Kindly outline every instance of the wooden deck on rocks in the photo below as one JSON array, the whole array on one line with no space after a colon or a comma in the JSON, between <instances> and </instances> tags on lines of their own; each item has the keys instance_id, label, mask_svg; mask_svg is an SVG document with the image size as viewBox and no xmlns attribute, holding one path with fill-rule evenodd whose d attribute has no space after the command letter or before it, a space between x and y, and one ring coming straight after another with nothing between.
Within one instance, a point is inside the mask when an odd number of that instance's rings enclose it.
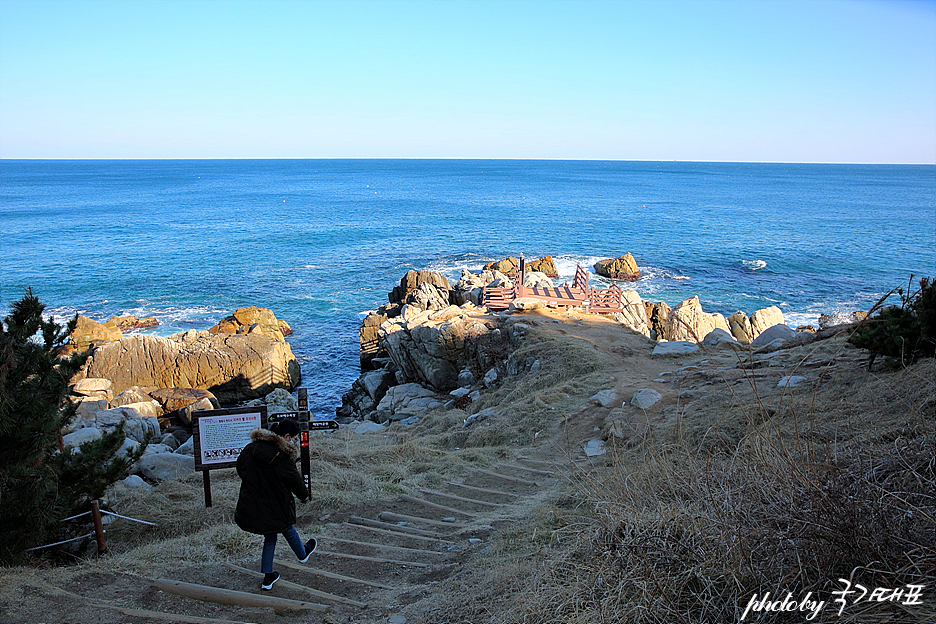
<instances>
[{"instance_id":1,"label":"wooden deck on rocks","mask_svg":"<svg viewBox=\"0 0 936 624\"><path fill-rule=\"evenodd\" d=\"M521 253L519 269L516 276L509 276L517 284L512 287L484 287L482 305L492 311L496 311L508 309L513 300L520 298L538 299L544 301L548 307L570 307L581 308L590 313L609 313L623 311L624 306L621 289L615 283L609 288L590 288L588 272L579 265L572 283L549 287L533 287L524 285L525 261Z\"/></svg>"}]
</instances>

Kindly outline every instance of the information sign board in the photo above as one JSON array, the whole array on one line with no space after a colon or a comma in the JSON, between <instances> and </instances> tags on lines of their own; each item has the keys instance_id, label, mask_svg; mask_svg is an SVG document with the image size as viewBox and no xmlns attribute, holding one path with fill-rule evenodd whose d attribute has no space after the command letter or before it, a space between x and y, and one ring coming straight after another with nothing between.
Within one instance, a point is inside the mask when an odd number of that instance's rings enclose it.
<instances>
[{"instance_id":1,"label":"information sign board","mask_svg":"<svg viewBox=\"0 0 936 624\"><path fill-rule=\"evenodd\" d=\"M267 424L267 406L256 407L210 410L193 412L193 427L195 466L196 470L206 471L214 469L234 467L241 451L250 441L250 432L258 428L265 428Z\"/></svg>"}]
</instances>

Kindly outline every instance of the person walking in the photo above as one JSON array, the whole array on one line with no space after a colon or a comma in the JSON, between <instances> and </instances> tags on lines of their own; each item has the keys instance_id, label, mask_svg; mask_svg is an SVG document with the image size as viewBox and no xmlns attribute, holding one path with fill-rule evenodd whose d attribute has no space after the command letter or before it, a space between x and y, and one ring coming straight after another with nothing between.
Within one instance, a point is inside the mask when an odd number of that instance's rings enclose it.
<instances>
[{"instance_id":1,"label":"person walking","mask_svg":"<svg viewBox=\"0 0 936 624\"><path fill-rule=\"evenodd\" d=\"M309 495L304 481L295 464L299 450L291 443L300 433L299 423L294 420L285 419L273 423L269 429L257 428L250 433L251 442L242 450L237 460L236 467L241 483L234 519L236 524L244 531L265 536L261 559L261 572L265 574L260 588L268 591L281 576L273 568L274 554L278 533L283 535L301 563L305 563L316 548L317 543L314 537L303 543L294 525L296 521L296 510L294 496L307 503Z\"/></svg>"}]
</instances>

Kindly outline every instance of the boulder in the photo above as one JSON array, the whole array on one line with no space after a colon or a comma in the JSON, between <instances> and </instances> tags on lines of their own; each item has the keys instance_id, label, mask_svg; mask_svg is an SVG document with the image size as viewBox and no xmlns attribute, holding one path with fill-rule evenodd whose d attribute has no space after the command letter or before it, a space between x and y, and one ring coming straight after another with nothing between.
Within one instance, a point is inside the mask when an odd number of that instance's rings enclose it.
<instances>
[{"instance_id":1,"label":"boulder","mask_svg":"<svg viewBox=\"0 0 936 624\"><path fill-rule=\"evenodd\" d=\"M634 393L630 402L631 405L643 410L647 410L662 399L662 395L658 392L652 389L647 388L638 390Z\"/></svg>"},{"instance_id":2,"label":"boulder","mask_svg":"<svg viewBox=\"0 0 936 624\"><path fill-rule=\"evenodd\" d=\"M727 347L735 349L740 349L742 345L732 337L733 336L723 329L717 328L707 334L700 344L708 348L718 348Z\"/></svg>"},{"instance_id":3,"label":"boulder","mask_svg":"<svg viewBox=\"0 0 936 624\"><path fill-rule=\"evenodd\" d=\"M795 330L784 324L779 324L763 330L752 342L750 346L755 347L765 346L775 341L786 341L794 339L797 335Z\"/></svg>"},{"instance_id":4,"label":"boulder","mask_svg":"<svg viewBox=\"0 0 936 624\"><path fill-rule=\"evenodd\" d=\"M525 274L524 279L524 286L534 288L550 288L554 286L552 280L545 274L541 272L531 271Z\"/></svg>"},{"instance_id":5,"label":"boulder","mask_svg":"<svg viewBox=\"0 0 936 624\"><path fill-rule=\"evenodd\" d=\"M407 383L389 388L386 394L376 408L376 422L396 421L425 412L427 410L443 407L443 400L436 396L434 392L416 383Z\"/></svg>"},{"instance_id":6,"label":"boulder","mask_svg":"<svg viewBox=\"0 0 936 624\"><path fill-rule=\"evenodd\" d=\"M116 392L135 386L153 386L159 388L187 387L210 390L221 402L234 402L264 396L277 387L293 389L300 381L299 366L288 343L259 333L235 334L200 332L187 332L166 338L146 335L134 335L96 346L85 367L84 376L110 378Z\"/></svg>"},{"instance_id":7,"label":"boulder","mask_svg":"<svg viewBox=\"0 0 936 624\"><path fill-rule=\"evenodd\" d=\"M164 412L161 406L156 400L150 399L151 400L125 404L117 407L132 409L143 417L154 418L158 418L162 416Z\"/></svg>"},{"instance_id":8,"label":"boulder","mask_svg":"<svg viewBox=\"0 0 936 624\"><path fill-rule=\"evenodd\" d=\"M157 389L153 387L147 389L136 386L132 386L120 392L111 402L113 407L117 407L129 404L151 401L154 398L148 393Z\"/></svg>"},{"instance_id":9,"label":"boulder","mask_svg":"<svg viewBox=\"0 0 936 624\"><path fill-rule=\"evenodd\" d=\"M70 333L68 343L71 350L75 352L81 352L89 349L91 345L103 341L115 341L122 338L122 332L118 328L99 323L87 317L78 315L75 329Z\"/></svg>"},{"instance_id":10,"label":"boulder","mask_svg":"<svg viewBox=\"0 0 936 624\"><path fill-rule=\"evenodd\" d=\"M419 271L409 270L401 280L399 285L392 290L388 295L390 303L400 303L404 302L409 294L418 288L420 284L427 283L440 289L447 291L451 290L451 285L448 279L439 272L431 271Z\"/></svg>"},{"instance_id":11,"label":"boulder","mask_svg":"<svg viewBox=\"0 0 936 624\"><path fill-rule=\"evenodd\" d=\"M671 341L687 341L699 342L714 329L720 328L730 333L729 325L721 314L713 313L705 313L697 295L682 302L671 310L667 318L664 330L664 339Z\"/></svg>"},{"instance_id":12,"label":"boulder","mask_svg":"<svg viewBox=\"0 0 936 624\"><path fill-rule=\"evenodd\" d=\"M213 334L252 334L257 333L281 341L293 333L289 325L285 321L277 319L272 311L268 309L251 306L238 309L230 316L222 320L216 325L207 331Z\"/></svg>"},{"instance_id":13,"label":"boulder","mask_svg":"<svg viewBox=\"0 0 936 624\"><path fill-rule=\"evenodd\" d=\"M658 302L652 303L646 302L645 307L651 339L660 340L664 338L666 322L671 308L664 302Z\"/></svg>"},{"instance_id":14,"label":"boulder","mask_svg":"<svg viewBox=\"0 0 936 624\"><path fill-rule=\"evenodd\" d=\"M111 389L113 385L110 380L102 378L86 378L78 380L71 389L72 394L86 397L103 398L107 398L110 394Z\"/></svg>"},{"instance_id":15,"label":"boulder","mask_svg":"<svg viewBox=\"0 0 936 624\"><path fill-rule=\"evenodd\" d=\"M457 305L461 305L467 302L477 305L481 304L483 292L483 287L487 285L482 276L483 275L474 274L463 268L460 278L451 291L452 302Z\"/></svg>"},{"instance_id":16,"label":"boulder","mask_svg":"<svg viewBox=\"0 0 936 624\"><path fill-rule=\"evenodd\" d=\"M100 439L104 435L101 430L94 427L81 428L62 437L65 448L72 448L76 450L84 443Z\"/></svg>"},{"instance_id":17,"label":"boulder","mask_svg":"<svg viewBox=\"0 0 936 624\"><path fill-rule=\"evenodd\" d=\"M618 400L616 392L612 389L607 389L597 393L590 398L590 400L593 404L604 407L610 407L616 404Z\"/></svg>"},{"instance_id":18,"label":"boulder","mask_svg":"<svg viewBox=\"0 0 936 624\"><path fill-rule=\"evenodd\" d=\"M199 404L198 409L219 409L220 404L214 394L206 390L198 388L170 387L155 389L149 394L161 407L164 414L179 413L187 407ZM191 421L183 418L187 425ZM189 409L187 415L190 416L192 409Z\"/></svg>"},{"instance_id":19,"label":"boulder","mask_svg":"<svg viewBox=\"0 0 936 624\"><path fill-rule=\"evenodd\" d=\"M635 260L630 253L626 253L616 258L601 260L593 265L595 272L600 275L617 280L636 281L640 276L640 272Z\"/></svg>"},{"instance_id":20,"label":"boulder","mask_svg":"<svg viewBox=\"0 0 936 624\"><path fill-rule=\"evenodd\" d=\"M496 271L505 274L511 274L516 273L519 269L519 260L514 257L509 257L502 260L490 262L483 267L483 270L488 271Z\"/></svg>"},{"instance_id":21,"label":"boulder","mask_svg":"<svg viewBox=\"0 0 936 624\"><path fill-rule=\"evenodd\" d=\"M755 337L754 331L749 318L745 312L739 310L728 317L729 330L731 335L740 343L750 343Z\"/></svg>"},{"instance_id":22,"label":"boulder","mask_svg":"<svg viewBox=\"0 0 936 624\"><path fill-rule=\"evenodd\" d=\"M692 354L699 351L698 345L693 342L687 341L679 341L671 342L665 341L657 344L653 349L651 355L655 356L670 357L674 357Z\"/></svg>"},{"instance_id":23,"label":"boulder","mask_svg":"<svg viewBox=\"0 0 936 624\"><path fill-rule=\"evenodd\" d=\"M158 454L144 455L136 465L135 472L150 480L161 481L176 479L192 474L195 469L195 463L194 456L185 455L177 453L162 453Z\"/></svg>"},{"instance_id":24,"label":"boulder","mask_svg":"<svg viewBox=\"0 0 936 624\"><path fill-rule=\"evenodd\" d=\"M753 337L756 338L769 328L784 324L784 319L782 311L776 306L769 307L755 311L751 316L751 325L753 333Z\"/></svg>"},{"instance_id":25,"label":"boulder","mask_svg":"<svg viewBox=\"0 0 936 624\"><path fill-rule=\"evenodd\" d=\"M546 308L546 303L544 300L540 299L525 297L520 297L513 299L508 307L508 311L513 312L519 312L532 311Z\"/></svg>"},{"instance_id":26,"label":"boulder","mask_svg":"<svg viewBox=\"0 0 936 624\"><path fill-rule=\"evenodd\" d=\"M543 274L549 278L558 278L559 276L558 271L554 263L552 256L543 256L536 260L530 260L525 263L526 270L529 272L538 272Z\"/></svg>"}]
</instances>

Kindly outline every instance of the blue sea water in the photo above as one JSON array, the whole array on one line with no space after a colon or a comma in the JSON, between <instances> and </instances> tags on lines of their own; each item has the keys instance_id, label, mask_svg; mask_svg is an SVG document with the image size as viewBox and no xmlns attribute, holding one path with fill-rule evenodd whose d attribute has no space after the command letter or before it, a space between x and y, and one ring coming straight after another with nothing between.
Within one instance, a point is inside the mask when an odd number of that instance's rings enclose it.
<instances>
[{"instance_id":1,"label":"blue sea water","mask_svg":"<svg viewBox=\"0 0 936 624\"><path fill-rule=\"evenodd\" d=\"M456 280L462 268L478 271L485 262L511 255L554 256L564 279L571 279L577 263L590 267L598 259L633 253L644 276L633 286L645 300L675 303L698 294L706 311L727 314L778 304L790 326L815 322L819 314L868 308L892 287L907 286L910 276L936 276L936 166L569 161L393 160L163 160L155 161L0 161L0 314L30 286L61 323L76 312L101 321L116 315L156 316L162 324L151 332L164 336L182 330L208 328L240 306L269 307L296 330L289 341L300 363L313 412L328 417L358 373L357 330L362 312L378 307L408 269L434 269Z\"/></svg>"}]
</instances>

